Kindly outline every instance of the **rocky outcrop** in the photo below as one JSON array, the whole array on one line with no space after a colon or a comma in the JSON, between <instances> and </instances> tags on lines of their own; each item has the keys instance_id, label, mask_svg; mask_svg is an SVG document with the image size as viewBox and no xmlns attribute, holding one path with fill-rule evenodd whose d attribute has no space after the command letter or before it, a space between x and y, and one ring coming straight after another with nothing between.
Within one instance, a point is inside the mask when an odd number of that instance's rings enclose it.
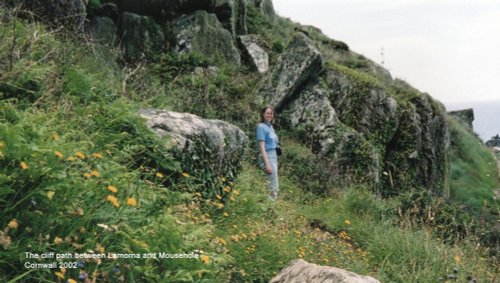
<instances>
[{"instance_id":1,"label":"rocky outcrop","mask_svg":"<svg viewBox=\"0 0 500 283\"><path fill-rule=\"evenodd\" d=\"M212 60L216 63L225 63L233 65L241 65L240 52L235 44L238 36L247 34L248 9L252 10L251 17L259 17L271 22L275 16L272 0L135 0L125 0L107 1L101 4L80 0L63 1L59 0L23 0L24 7L28 8L41 18L57 27L62 26L79 34L84 33L84 26L89 39L96 43L107 45L121 44L125 61L134 61L153 58L152 53L171 51L179 53L198 53ZM247 60L258 72L266 72L269 62L267 52L250 38L241 39L244 54L252 60ZM91 13L86 20L87 12ZM86 12L86 4L89 8Z\"/></svg>"},{"instance_id":2,"label":"rocky outcrop","mask_svg":"<svg viewBox=\"0 0 500 283\"><path fill-rule=\"evenodd\" d=\"M241 161L248 142L248 138L242 130L235 126L220 120L213 120L203 119L193 114L173 112L164 110L141 110L140 115L146 119L147 126L160 136L166 138L168 142L173 142L173 148L185 154L193 154L197 152L209 152L210 156L205 162L210 162L213 170L217 172L217 176L226 175L225 169L237 167L234 164Z\"/></svg>"},{"instance_id":3,"label":"rocky outcrop","mask_svg":"<svg viewBox=\"0 0 500 283\"><path fill-rule=\"evenodd\" d=\"M348 71L337 66L329 68L325 71L325 80L329 93L329 97L332 104L338 110L338 114L342 122L371 139L375 139L379 143L387 143L396 131L398 110L399 106L397 100L387 94L385 89L379 86L358 79L351 75Z\"/></svg>"},{"instance_id":4,"label":"rocky outcrop","mask_svg":"<svg viewBox=\"0 0 500 283\"><path fill-rule=\"evenodd\" d=\"M265 19L272 22L276 16L273 5L271 0L117 0L118 7L122 11L129 12L153 17L158 19L165 18L170 19L178 17L184 14L191 14L197 11L204 11L215 14L224 27L235 36L247 33L247 11L249 7L262 14Z\"/></svg>"},{"instance_id":5,"label":"rocky outcrop","mask_svg":"<svg viewBox=\"0 0 500 283\"><path fill-rule=\"evenodd\" d=\"M117 3L120 10L138 14L150 16L158 18L165 17L175 17L184 14L188 14L198 10L213 11L215 7L215 0L118 0Z\"/></svg>"},{"instance_id":6,"label":"rocky outcrop","mask_svg":"<svg viewBox=\"0 0 500 283\"><path fill-rule=\"evenodd\" d=\"M320 52L315 47L311 40L303 34L297 33L285 52L279 57L278 61L260 83L257 93L265 102L272 105L278 112L295 97L302 86L311 78L318 74L322 67L322 61Z\"/></svg>"},{"instance_id":7,"label":"rocky outcrop","mask_svg":"<svg viewBox=\"0 0 500 283\"><path fill-rule=\"evenodd\" d=\"M449 138L444 107L429 96L400 81L381 81L377 79L379 74L367 72L364 64L361 71L329 61L323 65L322 61L326 60L307 35L301 32L297 34L275 64L262 80L257 91L264 104L269 104L275 107L280 114L280 120L288 128L304 132L305 139L315 153L319 154L330 165L323 167L337 170L333 175L342 178L356 177L388 189L384 194L393 195L412 187L424 187L429 191L446 194L448 185L449 162L448 158Z\"/></svg>"},{"instance_id":8,"label":"rocky outcrop","mask_svg":"<svg viewBox=\"0 0 500 283\"><path fill-rule=\"evenodd\" d=\"M387 187L394 190L388 194L397 194L412 186L424 188L434 193L448 195L450 162L449 157L450 138L446 120L444 106L435 101L427 94L419 94L410 100L409 104L398 114L398 127L385 149L384 170L386 177L384 181Z\"/></svg>"},{"instance_id":9,"label":"rocky outcrop","mask_svg":"<svg viewBox=\"0 0 500 283\"><path fill-rule=\"evenodd\" d=\"M126 12L122 14L120 26L120 30L122 42L122 49L125 58L132 61L147 58L152 54L161 50L163 47L165 39L160 26L155 22L153 18Z\"/></svg>"},{"instance_id":10,"label":"rocky outcrop","mask_svg":"<svg viewBox=\"0 0 500 283\"><path fill-rule=\"evenodd\" d=\"M239 37L239 41L241 48L249 63L252 67L260 73L265 73L269 68L269 57L267 53L259 44L259 39L258 35L243 35Z\"/></svg>"},{"instance_id":11,"label":"rocky outcrop","mask_svg":"<svg viewBox=\"0 0 500 283\"><path fill-rule=\"evenodd\" d=\"M500 136L497 134L498 135L494 136L484 144L487 146L490 147L500 147Z\"/></svg>"},{"instance_id":12,"label":"rocky outcrop","mask_svg":"<svg viewBox=\"0 0 500 283\"><path fill-rule=\"evenodd\" d=\"M325 154L330 151L335 142L334 137L335 127L340 123L335 110L330 104L326 93L317 80L313 80L307 84L301 92L297 99L294 100L283 110L282 115L291 128L303 128L305 132L309 133L309 138L314 141L313 150L318 153Z\"/></svg>"},{"instance_id":13,"label":"rocky outcrop","mask_svg":"<svg viewBox=\"0 0 500 283\"><path fill-rule=\"evenodd\" d=\"M362 276L352 272L345 270L333 267L320 266L318 265L309 263L301 259L294 260L275 277L269 282L274 283L295 283L310 282L335 283L339 282L346 283L379 283L381 282L372 277L368 276Z\"/></svg>"},{"instance_id":14,"label":"rocky outcrop","mask_svg":"<svg viewBox=\"0 0 500 283\"><path fill-rule=\"evenodd\" d=\"M474 113L473 109L471 108L467 109L453 111L449 111L448 114L453 117L455 117L470 129L473 129Z\"/></svg>"},{"instance_id":15,"label":"rocky outcrop","mask_svg":"<svg viewBox=\"0 0 500 283\"><path fill-rule=\"evenodd\" d=\"M220 61L235 65L241 65L240 56L238 50L235 46L230 32L224 29L214 14L210 14L204 11L197 11L192 14L182 16L176 20L173 26L173 33L175 36L176 45L175 43L174 51L178 53L189 53L193 52L201 54L216 61Z\"/></svg>"}]
</instances>

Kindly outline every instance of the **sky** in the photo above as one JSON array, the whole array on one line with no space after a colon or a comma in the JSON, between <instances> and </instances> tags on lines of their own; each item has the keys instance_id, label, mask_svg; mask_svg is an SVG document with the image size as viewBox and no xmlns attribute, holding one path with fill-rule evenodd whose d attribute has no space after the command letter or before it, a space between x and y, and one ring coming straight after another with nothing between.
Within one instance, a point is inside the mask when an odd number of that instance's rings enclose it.
<instances>
[{"instance_id":1,"label":"sky","mask_svg":"<svg viewBox=\"0 0 500 283\"><path fill-rule=\"evenodd\" d=\"M390 71L392 77L404 80L422 92L426 92L443 103L500 100L500 0L306 0L273 0L275 11L281 16L304 25L312 25L321 29L324 34L333 39L345 42L351 50L381 64Z\"/></svg>"}]
</instances>

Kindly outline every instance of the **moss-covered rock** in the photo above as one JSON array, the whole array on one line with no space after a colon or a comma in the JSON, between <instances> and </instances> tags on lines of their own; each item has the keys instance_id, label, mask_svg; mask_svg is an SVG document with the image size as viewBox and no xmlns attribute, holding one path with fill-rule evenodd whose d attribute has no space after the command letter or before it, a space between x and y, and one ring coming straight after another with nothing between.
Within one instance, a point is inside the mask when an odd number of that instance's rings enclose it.
<instances>
[{"instance_id":1,"label":"moss-covered rock","mask_svg":"<svg viewBox=\"0 0 500 283\"><path fill-rule=\"evenodd\" d=\"M236 65L241 65L239 52L234 43L231 33L225 29L214 14L210 14L204 11L197 11L192 14L184 15L174 21L173 28L173 34L176 40L174 51L178 53L197 53L214 60L218 62Z\"/></svg>"},{"instance_id":2,"label":"moss-covered rock","mask_svg":"<svg viewBox=\"0 0 500 283\"><path fill-rule=\"evenodd\" d=\"M165 41L165 37L161 28L154 20L152 17L142 16L135 14L126 12L122 14L120 25L120 32L122 40L122 48L124 56L127 60L132 61L149 58L154 54L163 51L163 46Z\"/></svg>"},{"instance_id":3,"label":"moss-covered rock","mask_svg":"<svg viewBox=\"0 0 500 283\"><path fill-rule=\"evenodd\" d=\"M318 74L322 67L322 62L321 55L318 50L314 47L313 43L308 37L301 33L297 33L283 54L278 58L278 62L274 65L267 75L261 80L257 94L266 104L270 104L278 110L281 109L293 99L308 80Z\"/></svg>"}]
</instances>

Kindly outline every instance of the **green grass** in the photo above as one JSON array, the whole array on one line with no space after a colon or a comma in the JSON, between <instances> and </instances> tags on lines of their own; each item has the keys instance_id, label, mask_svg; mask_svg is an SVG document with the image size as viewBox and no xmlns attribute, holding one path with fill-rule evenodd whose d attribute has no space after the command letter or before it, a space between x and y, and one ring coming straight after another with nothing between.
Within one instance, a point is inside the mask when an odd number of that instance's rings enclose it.
<instances>
[{"instance_id":1,"label":"green grass","mask_svg":"<svg viewBox=\"0 0 500 283\"><path fill-rule=\"evenodd\" d=\"M449 122L450 126L453 156L454 157L451 164L451 197L458 202L464 203L472 207L478 212L484 206L494 207L498 204L493 200L493 190L498 188L498 171L495 158L490 151L485 148L480 140L476 135L465 128L458 125L458 122L450 118Z\"/></svg>"},{"instance_id":2,"label":"green grass","mask_svg":"<svg viewBox=\"0 0 500 283\"><path fill-rule=\"evenodd\" d=\"M246 156L239 176L217 176L213 178L184 170L190 167L147 128L137 113L139 107L163 107L183 111L192 111L207 117L224 119L237 124L252 135L254 114L251 94L257 78L243 70L221 66L215 73L191 73L191 64L203 64L200 58L172 58L158 64L123 68L115 65L113 56L102 55L100 47L72 42L60 34L52 34L42 26L3 16L0 31L0 78L0 282L47 282L75 280L81 275L105 282L267 282L292 260L298 258L322 265L334 266L373 276L384 282L437 282L457 268L460 281L471 275L485 282L492 282L499 276L495 259L488 256L488 250L478 245L474 235L462 237L459 241L446 243L435 235L439 227L424 223L419 226L411 214L402 213L402 199L379 199L363 184L350 184L347 180L323 183L335 175L314 175L317 166L308 147L283 134L287 144L285 155L281 160L281 193L277 202L270 202L265 192L264 175L255 165L255 156ZM152 253L195 253L203 256L197 259L94 259L78 260L78 269L27 269L24 264L28 261L41 263L47 261L26 258L25 251L36 253L55 252L147 254ZM477 153L465 151L462 172L472 172L479 167L482 176L489 170L488 159L472 158ZM179 71L179 76L162 82L158 69ZM490 183L483 178L464 181L463 188ZM224 202L214 192L223 189ZM208 105L194 110L192 103ZM465 140L461 149L473 148ZM207 181L214 186L202 187ZM465 165L474 161L474 168Z\"/></svg>"}]
</instances>

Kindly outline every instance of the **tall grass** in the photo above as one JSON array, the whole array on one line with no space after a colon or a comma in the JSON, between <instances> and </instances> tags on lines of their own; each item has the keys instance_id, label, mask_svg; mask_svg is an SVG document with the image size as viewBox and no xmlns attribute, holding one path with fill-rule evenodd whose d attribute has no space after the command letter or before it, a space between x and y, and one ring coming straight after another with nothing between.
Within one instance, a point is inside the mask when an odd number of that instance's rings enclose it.
<instances>
[{"instance_id":1,"label":"tall grass","mask_svg":"<svg viewBox=\"0 0 500 283\"><path fill-rule=\"evenodd\" d=\"M457 121L453 118L449 118L451 138L452 155L453 157L451 165L451 197L457 201L468 205L478 211L485 205L491 207L495 207L496 205L493 199L493 190L498 188L498 171L495 158L483 145L480 139L473 133L465 127L459 125Z\"/></svg>"}]
</instances>

